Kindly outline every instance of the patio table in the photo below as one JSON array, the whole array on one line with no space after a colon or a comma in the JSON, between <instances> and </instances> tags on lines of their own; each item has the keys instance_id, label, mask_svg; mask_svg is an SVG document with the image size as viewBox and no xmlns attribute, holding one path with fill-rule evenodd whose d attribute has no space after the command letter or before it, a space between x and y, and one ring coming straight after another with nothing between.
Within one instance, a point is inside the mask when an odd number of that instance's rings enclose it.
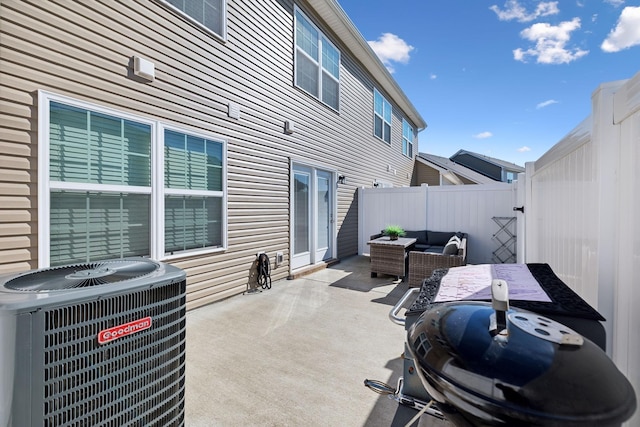
<instances>
[{"instance_id":1,"label":"patio table","mask_svg":"<svg viewBox=\"0 0 640 427\"><path fill-rule=\"evenodd\" d=\"M387 236L383 236L367 242L370 247L371 273L371 277L376 277L378 273L386 274L402 278L406 277L406 257L407 249L417 242L415 238L408 238L400 237L396 240L392 240Z\"/></svg>"}]
</instances>

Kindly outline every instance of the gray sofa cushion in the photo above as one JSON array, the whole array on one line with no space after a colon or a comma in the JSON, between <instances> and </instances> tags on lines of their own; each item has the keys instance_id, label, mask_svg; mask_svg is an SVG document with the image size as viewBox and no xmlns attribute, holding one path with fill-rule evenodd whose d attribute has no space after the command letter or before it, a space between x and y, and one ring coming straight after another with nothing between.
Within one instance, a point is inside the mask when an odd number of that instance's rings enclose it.
<instances>
[{"instance_id":1,"label":"gray sofa cushion","mask_svg":"<svg viewBox=\"0 0 640 427\"><path fill-rule=\"evenodd\" d=\"M443 250L444 250L444 246L427 245L426 249L423 250L423 252L432 253L442 254Z\"/></svg>"},{"instance_id":2,"label":"gray sofa cushion","mask_svg":"<svg viewBox=\"0 0 640 427\"><path fill-rule=\"evenodd\" d=\"M416 250L417 248L418 250L421 245L423 246L428 244L427 237L427 231L425 230L405 230L405 237L410 238L415 238L416 240Z\"/></svg>"}]
</instances>

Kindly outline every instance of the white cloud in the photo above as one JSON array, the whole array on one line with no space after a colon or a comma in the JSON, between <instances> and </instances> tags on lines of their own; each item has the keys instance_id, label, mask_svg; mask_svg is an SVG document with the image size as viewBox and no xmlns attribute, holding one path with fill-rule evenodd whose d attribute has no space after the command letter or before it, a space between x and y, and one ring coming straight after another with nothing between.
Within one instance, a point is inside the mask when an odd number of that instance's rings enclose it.
<instances>
[{"instance_id":1,"label":"white cloud","mask_svg":"<svg viewBox=\"0 0 640 427\"><path fill-rule=\"evenodd\" d=\"M432 72L429 76L430 79L433 80L437 79L437 75L433 73Z\"/></svg>"},{"instance_id":2,"label":"white cloud","mask_svg":"<svg viewBox=\"0 0 640 427\"><path fill-rule=\"evenodd\" d=\"M523 39L535 42L535 47L525 50L518 48L513 51L514 59L525 63L528 56L536 57L536 63L553 64L569 63L586 55L590 52L579 48L571 49L567 48L571 33L581 26L579 18L575 18L571 21L562 22L557 26L553 26L547 23L536 23L522 31L520 34Z\"/></svg>"},{"instance_id":3,"label":"white cloud","mask_svg":"<svg viewBox=\"0 0 640 427\"><path fill-rule=\"evenodd\" d=\"M523 153L523 152L527 152L531 151L531 148L527 146L524 146L520 148L516 151Z\"/></svg>"},{"instance_id":4,"label":"white cloud","mask_svg":"<svg viewBox=\"0 0 640 427\"><path fill-rule=\"evenodd\" d=\"M605 3L608 3L615 7L617 7L622 6L625 2L625 0L605 0Z\"/></svg>"},{"instance_id":5,"label":"white cloud","mask_svg":"<svg viewBox=\"0 0 640 427\"><path fill-rule=\"evenodd\" d=\"M493 135L491 132L487 131L483 132L482 132L475 135L472 137L479 139L486 139L492 137Z\"/></svg>"},{"instance_id":6,"label":"white cloud","mask_svg":"<svg viewBox=\"0 0 640 427\"><path fill-rule=\"evenodd\" d=\"M617 52L640 44L640 6L638 7L625 7L622 11L615 28L609 34L602 44L601 49L606 52Z\"/></svg>"},{"instance_id":7,"label":"white cloud","mask_svg":"<svg viewBox=\"0 0 640 427\"><path fill-rule=\"evenodd\" d=\"M536 105L536 109L541 109L551 105L556 104L559 102L557 101L552 99L540 103Z\"/></svg>"},{"instance_id":8,"label":"white cloud","mask_svg":"<svg viewBox=\"0 0 640 427\"><path fill-rule=\"evenodd\" d=\"M410 53L414 48L396 35L391 33L384 33L376 40L367 42L379 58L391 73L395 71L393 63L398 63L407 64L410 58Z\"/></svg>"},{"instance_id":9,"label":"white cloud","mask_svg":"<svg viewBox=\"0 0 640 427\"><path fill-rule=\"evenodd\" d=\"M545 2L539 2L534 12L529 12L516 0L506 0L504 7L506 7L502 10L496 5L492 5L489 9L495 12L499 20L504 21L516 20L520 22L529 22L541 17L558 14L559 12L557 1Z\"/></svg>"}]
</instances>

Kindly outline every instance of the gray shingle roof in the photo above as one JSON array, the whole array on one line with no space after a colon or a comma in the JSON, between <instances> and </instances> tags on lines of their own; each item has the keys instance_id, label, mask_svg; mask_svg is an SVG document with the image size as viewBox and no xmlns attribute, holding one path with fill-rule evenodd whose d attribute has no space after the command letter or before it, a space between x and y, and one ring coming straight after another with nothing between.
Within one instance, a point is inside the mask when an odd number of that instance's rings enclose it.
<instances>
[{"instance_id":1,"label":"gray shingle roof","mask_svg":"<svg viewBox=\"0 0 640 427\"><path fill-rule=\"evenodd\" d=\"M508 170L512 171L521 172L525 172L525 168L514 163L509 162L499 159L466 150L460 150L454 154L451 158L455 157L457 155L462 154L466 154L471 155L478 158L494 164Z\"/></svg>"},{"instance_id":2,"label":"gray shingle roof","mask_svg":"<svg viewBox=\"0 0 640 427\"><path fill-rule=\"evenodd\" d=\"M479 184L494 183L494 180L472 170L464 166L458 164L452 161L448 158L426 153L419 153L417 157L418 160L423 162L430 163L444 170L450 171L461 177L463 177Z\"/></svg>"}]
</instances>

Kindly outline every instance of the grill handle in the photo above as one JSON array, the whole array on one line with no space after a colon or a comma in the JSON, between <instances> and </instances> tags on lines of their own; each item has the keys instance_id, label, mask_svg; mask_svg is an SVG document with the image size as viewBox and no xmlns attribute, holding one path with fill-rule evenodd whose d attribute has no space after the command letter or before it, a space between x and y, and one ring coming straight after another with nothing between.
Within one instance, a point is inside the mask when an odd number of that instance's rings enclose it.
<instances>
[{"instance_id":1,"label":"grill handle","mask_svg":"<svg viewBox=\"0 0 640 427\"><path fill-rule=\"evenodd\" d=\"M392 322L399 325L403 326L405 325L406 317L399 317L398 315L399 311L403 308L405 304L409 299L411 297L415 294L420 292L420 288L412 288L407 291L391 310L389 313L389 317Z\"/></svg>"}]
</instances>

